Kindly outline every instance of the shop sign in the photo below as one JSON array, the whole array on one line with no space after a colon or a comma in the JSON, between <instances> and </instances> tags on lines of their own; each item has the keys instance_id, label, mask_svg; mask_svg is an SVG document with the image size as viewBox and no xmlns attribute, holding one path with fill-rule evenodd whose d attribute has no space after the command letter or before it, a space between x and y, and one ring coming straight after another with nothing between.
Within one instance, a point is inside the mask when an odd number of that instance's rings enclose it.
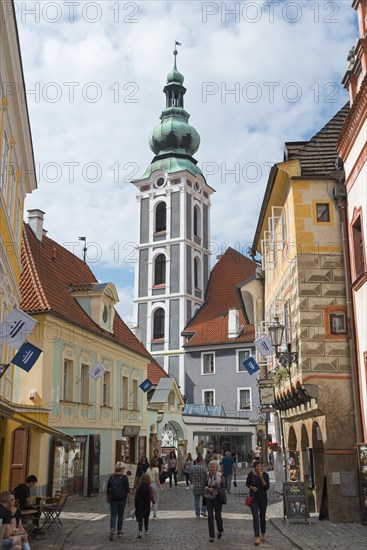
<instances>
[{"instance_id":1,"label":"shop sign","mask_svg":"<svg viewBox=\"0 0 367 550\"><path fill-rule=\"evenodd\" d=\"M137 426L125 425L122 430L122 436L125 437L130 437L139 435L140 431L140 426Z\"/></svg>"}]
</instances>

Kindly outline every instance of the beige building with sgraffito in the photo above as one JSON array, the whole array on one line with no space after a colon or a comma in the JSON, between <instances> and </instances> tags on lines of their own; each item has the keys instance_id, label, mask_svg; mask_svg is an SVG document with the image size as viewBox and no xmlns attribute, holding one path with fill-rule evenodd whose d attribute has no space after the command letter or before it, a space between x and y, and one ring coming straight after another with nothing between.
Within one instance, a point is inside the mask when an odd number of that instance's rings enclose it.
<instances>
[{"instance_id":1,"label":"beige building with sgraffito","mask_svg":"<svg viewBox=\"0 0 367 550\"><path fill-rule=\"evenodd\" d=\"M282 345L278 350L286 360L281 365L273 356L268 365L274 380L274 405L284 432L287 479L306 481L315 489L316 510L333 522L359 521L359 502L356 475L355 431L344 271L339 215L333 199L333 191L343 177L343 171L337 164L336 142L349 111L348 105L341 109L310 141L285 143L284 161L273 166L267 185L254 240L253 253L261 253L264 273L265 326L269 329L276 315L284 329ZM284 471L282 463L279 473Z\"/></svg>"}]
</instances>

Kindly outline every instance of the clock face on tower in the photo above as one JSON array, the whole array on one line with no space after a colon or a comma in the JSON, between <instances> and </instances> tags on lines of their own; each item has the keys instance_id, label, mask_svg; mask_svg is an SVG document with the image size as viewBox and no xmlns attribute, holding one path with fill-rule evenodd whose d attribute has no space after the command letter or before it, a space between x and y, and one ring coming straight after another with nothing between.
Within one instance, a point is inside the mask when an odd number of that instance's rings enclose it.
<instances>
[{"instance_id":1,"label":"clock face on tower","mask_svg":"<svg viewBox=\"0 0 367 550\"><path fill-rule=\"evenodd\" d=\"M159 177L155 184L157 188L158 186L159 188L164 186L166 182L164 178L162 177Z\"/></svg>"}]
</instances>

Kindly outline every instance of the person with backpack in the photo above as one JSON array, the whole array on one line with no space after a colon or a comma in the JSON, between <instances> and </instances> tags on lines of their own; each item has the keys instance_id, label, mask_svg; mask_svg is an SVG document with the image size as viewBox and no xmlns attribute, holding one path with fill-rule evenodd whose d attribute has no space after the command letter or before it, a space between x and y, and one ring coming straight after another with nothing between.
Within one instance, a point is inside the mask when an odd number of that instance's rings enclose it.
<instances>
[{"instance_id":1,"label":"person with backpack","mask_svg":"<svg viewBox=\"0 0 367 550\"><path fill-rule=\"evenodd\" d=\"M122 531L123 519L126 502L130 503L130 490L128 478L124 473L125 469L125 466L123 462L117 462L115 468L115 473L111 475L107 483L107 502L109 502L111 507L110 526L110 531L109 540L113 541L115 533L116 521L117 519L117 536L122 536Z\"/></svg>"},{"instance_id":2,"label":"person with backpack","mask_svg":"<svg viewBox=\"0 0 367 550\"><path fill-rule=\"evenodd\" d=\"M139 529L138 538L142 538L142 533L143 523L144 521L145 535L149 535L149 527L150 505L151 501L154 507L155 503L154 492L149 474L146 473L141 476L139 485L136 491L135 496L135 516L138 523Z\"/></svg>"}]
</instances>

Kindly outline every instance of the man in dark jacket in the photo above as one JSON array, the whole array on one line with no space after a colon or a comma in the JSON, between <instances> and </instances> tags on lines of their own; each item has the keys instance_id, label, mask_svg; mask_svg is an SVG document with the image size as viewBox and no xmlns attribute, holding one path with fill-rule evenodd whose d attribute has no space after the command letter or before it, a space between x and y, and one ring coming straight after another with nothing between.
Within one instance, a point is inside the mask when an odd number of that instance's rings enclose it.
<instances>
[{"instance_id":1,"label":"man in dark jacket","mask_svg":"<svg viewBox=\"0 0 367 550\"><path fill-rule=\"evenodd\" d=\"M116 524L117 519L117 535L122 536L122 528L124 512L127 500L130 505L130 490L128 478L125 474L125 464L122 462L117 462L115 468L115 473L109 479L107 485L107 499L111 506L110 527L110 531L109 540L113 541Z\"/></svg>"}]
</instances>

